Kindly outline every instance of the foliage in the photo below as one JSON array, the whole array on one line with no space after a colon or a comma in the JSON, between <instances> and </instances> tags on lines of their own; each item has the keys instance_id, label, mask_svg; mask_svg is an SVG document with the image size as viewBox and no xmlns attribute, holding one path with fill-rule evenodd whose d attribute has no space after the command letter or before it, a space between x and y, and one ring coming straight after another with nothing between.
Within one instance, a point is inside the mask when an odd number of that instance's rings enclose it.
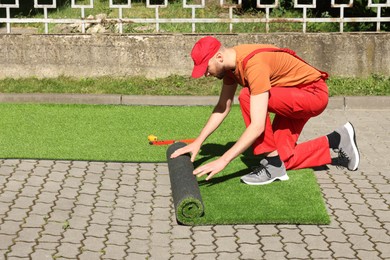
<instances>
[{"instance_id":1,"label":"foliage","mask_svg":"<svg viewBox=\"0 0 390 260\"><path fill-rule=\"evenodd\" d=\"M0 93L73 93L96 94L113 94L136 95L199 95L203 96L212 95L218 95L220 90L221 82L215 78L209 77L205 77L198 79L193 79L187 76L173 75L165 78L151 79L143 77L123 77L125 78L114 77L84 78L80 79L62 76L57 78L51 78L39 79L35 78L13 79L9 78L0 80ZM382 75L375 74L364 78L332 77L328 80L328 84L331 96L381 95L390 95L390 77Z\"/></svg>"}]
</instances>

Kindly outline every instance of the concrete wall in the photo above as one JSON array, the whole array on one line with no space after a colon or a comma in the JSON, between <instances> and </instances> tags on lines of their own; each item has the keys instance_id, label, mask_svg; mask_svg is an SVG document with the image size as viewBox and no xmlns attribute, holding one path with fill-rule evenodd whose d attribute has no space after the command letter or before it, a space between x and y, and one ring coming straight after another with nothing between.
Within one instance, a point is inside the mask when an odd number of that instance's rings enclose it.
<instances>
[{"instance_id":1,"label":"concrete wall","mask_svg":"<svg viewBox=\"0 0 390 260\"><path fill-rule=\"evenodd\" d=\"M186 34L168 35L159 34L149 35L14 35L0 34L0 78L11 77L15 78L24 77L56 77L61 75L79 77L91 77L108 75L115 76L133 76L140 75L152 78L165 77L173 74L184 75L190 75L192 67L190 52L194 43L203 35ZM313 34L289 33L287 34L234 34L216 35L224 45L231 46L243 43L270 43L282 47L287 47L296 51L298 55L320 69L328 72L332 75L345 76L365 76L375 73L390 76L390 33L349 33Z\"/></svg>"}]
</instances>

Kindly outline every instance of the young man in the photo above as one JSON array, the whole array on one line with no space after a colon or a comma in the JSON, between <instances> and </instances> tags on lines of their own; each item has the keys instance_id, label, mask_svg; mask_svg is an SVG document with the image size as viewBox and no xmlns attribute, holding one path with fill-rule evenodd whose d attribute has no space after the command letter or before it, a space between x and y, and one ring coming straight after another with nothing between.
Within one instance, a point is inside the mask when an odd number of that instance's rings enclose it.
<instances>
[{"instance_id":1,"label":"young man","mask_svg":"<svg viewBox=\"0 0 390 260\"><path fill-rule=\"evenodd\" d=\"M192 77L213 76L223 80L223 85L218 102L205 126L194 142L178 150L172 154L172 158L189 152L193 162L202 144L218 127L229 113L238 84L243 86L239 96L240 105L246 128L237 142L218 159L194 169L194 175L201 176L207 174L206 181L225 168L227 164L252 145L254 154L265 156L255 170L241 178L244 183L255 185L269 184L275 180L289 180L286 170L313 167L332 163L330 149L338 150L340 158L346 160L348 169L352 171L357 170L359 163L359 153L357 148L355 131L351 123L347 123L330 134L300 144L296 143L304 126L309 119L322 113L328 104L328 90L325 82L327 74L311 66L299 58L291 50L278 48L272 45L254 44L239 45L232 48L225 48L216 38L208 36L199 40L194 46L191 53L194 64ZM269 111L275 114L272 124L269 115Z\"/></svg>"}]
</instances>

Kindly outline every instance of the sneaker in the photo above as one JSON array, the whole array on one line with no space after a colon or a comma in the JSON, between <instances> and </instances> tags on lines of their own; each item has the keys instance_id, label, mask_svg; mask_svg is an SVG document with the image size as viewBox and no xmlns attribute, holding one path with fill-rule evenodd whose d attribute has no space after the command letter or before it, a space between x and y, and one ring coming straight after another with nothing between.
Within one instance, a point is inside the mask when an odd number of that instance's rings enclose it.
<instances>
[{"instance_id":1,"label":"sneaker","mask_svg":"<svg viewBox=\"0 0 390 260\"><path fill-rule=\"evenodd\" d=\"M241 176L241 181L247 184L252 185L263 185L268 184L276 180L279 180L284 181L289 179L284 165L282 162L282 166L278 167L276 167L268 163L267 159L262 159L260 162L260 166L255 168L252 172L242 177Z\"/></svg>"},{"instance_id":2,"label":"sneaker","mask_svg":"<svg viewBox=\"0 0 390 260\"><path fill-rule=\"evenodd\" d=\"M340 135L340 143L338 149L334 149L335 152L338 152L338 157L339 161L346 161L347 168L351 171L357 171L360 160L360 157L356 141L356 134L353 125L348 121L346 124L334 131Z\"/></svg>"}]
</instances>

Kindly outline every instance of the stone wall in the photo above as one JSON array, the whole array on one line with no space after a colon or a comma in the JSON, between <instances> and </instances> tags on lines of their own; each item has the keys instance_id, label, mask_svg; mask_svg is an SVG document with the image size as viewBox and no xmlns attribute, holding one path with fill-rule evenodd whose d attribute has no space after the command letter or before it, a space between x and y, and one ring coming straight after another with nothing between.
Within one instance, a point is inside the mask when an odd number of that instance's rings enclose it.
<instances>
[{"instance_id":1,"label":"stone wall","mask_svg":"<svg viewBox=\"0 0 390 260\"><path fill-rule=\"evenodd\" d=\"M173 74L182 75L190 75L192 67L190 52L194 43L204 35L188 34L153 34L149 35L83 34L56 35L22 34L0 34L0 78L10 77L14 78L27 77L56 77L61 75L76 77L117 76L145 76L151 78L165 77ZM231 46L243 43L269 43L295 50L297 54L314 66L333 75L342 76L366 76L372 74L390 75L390 33L323 33L315 34L290 33L286 34L221 34L215 35L225 46Z\"/></svg>"}]
</instances>

